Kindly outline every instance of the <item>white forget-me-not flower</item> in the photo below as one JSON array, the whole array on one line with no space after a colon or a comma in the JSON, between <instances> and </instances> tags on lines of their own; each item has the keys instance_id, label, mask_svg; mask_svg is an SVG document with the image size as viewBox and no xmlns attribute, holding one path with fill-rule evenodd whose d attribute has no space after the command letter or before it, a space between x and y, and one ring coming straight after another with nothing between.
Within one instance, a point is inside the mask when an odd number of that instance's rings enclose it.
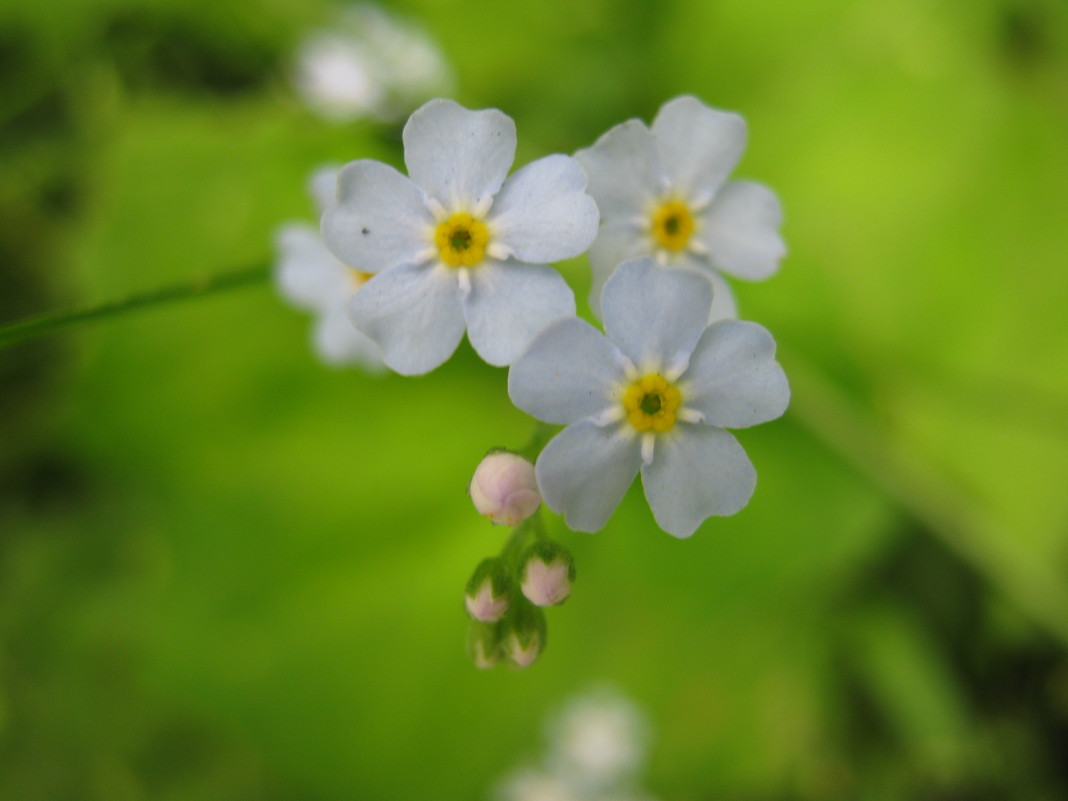
<instances>
[{"instance_id":1,"label":"white forget-me-not flower","mask_svg":"<svg viewBox=\"0 0 1068 801\"><path fill-rule=\"evenodd\" d=\"M789 386L774 356L775 343L766 329L754 323L730 319L708 324L712 292L711 284L695 271L660 268L650 257L622 263L604 287L602 306L605 335L577 317L558 321L543 332L509 370L509 394L516 405L541 421L569 426L548 443L536 462L536 474L545 504L564 515L570 528L592 532L603 528L640 469L645 493L658 525L676 537L690 536L709 515L731 515L746 505L755 486L755 470L741 446L725 428L746 427L780 417L789 402Z\"/></svg>"},{"instance_id":2,"label":"white forget-me-not flower","mask_svg":"<svg viewBox=\"0 0 1068 801\"><path fill-rule=\"evenodd\" d=\"M276 245L279 254L275 270L275 279L280 293L294 306L313 312L318 317L313 332L313 342L316 351L325 362L336 366L357 364L372 372L382 371L384 366L378 345L354 326L348 316L348 307L353 295L370 279L370 274L341 263L326 247L317 227L302 223L287 223L278 230ZM309 185L320 214L336 200L337 168L329 167L315 171Z\"/></svg>"},{"instance_id":3,"label":"white forget-me-not flower","mask_svg":"<svg viewBox=\"0 0 1068 801\"><path fill-rule=\"evenodd\" d=\"M731 291L719 273L749 280L762 280L776 272L786 249L778 231L783 218L779 202L772 190L751 181L725 182L744 152L747 134L746 121L738 114L712 109L691 96L681 96L663 104L650 128L635 118L609 129L594 145L575 154L589 176L589 190L598 203L603 224L589 255L593 278L590 306L599 314L601 289L617 265L625 260L650 255L663 265L692 267L702 270L715 287L711 320L736 317L736 309Z\"/></svg>"},{"instance_id":4,"label":"white forget-me-not flower","mask_svg":"<svg viewBox=\"0 0 1068 801\"><path fill-rule=\"evenodd\" d=\"M350 311L356 325L380 344L386 363L400 374L424 374L451 356L466 329L473 348L491 365L511 364L539 332L556 319L574 315L574 296L564 280L547 264L584 253L597 234L597 205L585 191L588 179L575 159L559 154L540 158L508 177L517 144L513 119L496 109L471 111L450 100L432 100L413 113L402 132L409 178L389 166L373 160L358 160L343 167L338 180L338 203L322 217L325 242L340 259L378 274L354 299Z\"/></svg>"}]
</instances>

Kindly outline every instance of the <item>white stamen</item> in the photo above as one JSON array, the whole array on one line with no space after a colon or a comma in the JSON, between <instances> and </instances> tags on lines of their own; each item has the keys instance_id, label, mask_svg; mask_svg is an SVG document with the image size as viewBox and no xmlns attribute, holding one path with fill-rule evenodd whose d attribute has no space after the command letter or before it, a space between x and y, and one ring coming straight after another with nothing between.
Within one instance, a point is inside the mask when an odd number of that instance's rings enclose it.
<instances>
[{"instance_id":1,"label":"white stamen","mask_svg":"<svg viewBox=\"0 0 1068 801\"><path fill-rule=\"evenodd\" d=\"M486 248L486 255L492 258L500 261L504 261L514 256L514 251L510 247L498 242L491 242Z\"/></svg>"},{"instance_id":2,"label":"white stamen","mask_svg":"<svg viewBox=\"0 0 1068 801\"><path fill-rule=\"evenodd\" d=\"M641 449L641 456L644 465L652 464L655 441L655 435L651 433L642 434Z\"/></svg>"},{"instance_id":3,"label":"white stamen","mask_svg":"<svg viewBox=\"0 0 1068 801\"><path fill-rule=\"evenodd\" d=\"M677 410L676 415L677 419L683 422L690 423L702 423L706 422L706 418L704 414L698 410L690 408L682 407Z\"/></svg>"},{"instance_id":4,"label":"white stamen","mask_svg":"<svg viewBox=\"0 0 1068 801\"><path fill-rule=\"evenodd\" d=\"M469 270L465 268L459 268L457 272L458 283L461 294L461 296L465 297L469 295L471 291L471 282Z\"/></svg>"},{"instance_id":5,"label":"white stamen","mask_svg":"<svg viewBox=\"0 0 1068 801\"><path fill-rule=\"evenodd\" d=\"M434 218L436 223L444 222L450 216L448 212L440 202L425 194L423 200L425 206L430 212Z\"/></svg>"},{"instance_id":6,"label":"white stamen","mask_svg":"<svg viewBox=\"0 0 1068 801\"><path fill-rule=\"evenodd\" d=\"M608 407L590 419L597 427L603 427L622 421L626 415L625 409L620 405L616 404Z\"/></svg>"}]
</instances>

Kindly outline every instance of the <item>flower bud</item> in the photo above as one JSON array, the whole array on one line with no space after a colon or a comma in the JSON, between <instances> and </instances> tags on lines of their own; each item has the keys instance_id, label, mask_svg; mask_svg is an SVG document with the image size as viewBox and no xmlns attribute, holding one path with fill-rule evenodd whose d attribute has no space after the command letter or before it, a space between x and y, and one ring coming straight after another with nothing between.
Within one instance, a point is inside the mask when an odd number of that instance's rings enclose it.
<instances>
[{"instance_id":1,"label":"flower bud","mask_svg":"<svg viewBox=\"0 0 1068 801\"><path fill-rule=\"evenodd\" d=\"M547 629L544 611L521 600L513 606L512 611L503 623L506 631L503 642L503 650L518 667L525 668L534 662L544 649L547 637Z\"/></svg>"},{"instance_id":2,"label":"flower bud","mask_svg":"<svg viewBox=\"0 0 1068 801\"><path fill-rule=\"evenodd\" d=\"M562 546L552 541L543 540L535 543L525 552L521 561L522 567L520 571L522 593L529 601L538 606L554 606L562 603L569 597L576 572L570 552Z\"/></svg>"},{"instance_id":3,"label":"flower bud","mask_svg":"<svg viewBox=\"0 0 1068 801\"><path fill-rule=\"evenodd\" d=\"M465 596L465 604L468 614L475 620L485 622L494 622L501 619L509 606L509 593L512 583L512 577L503 561L498 558L487 558L480 563L468 581Z\"/></svg>"},{"instance_id":4,"label":"flower bud","mask_svg":"<svg viewBox=\"0 0 1068 801\"><path fill-rule=\"evenodd\" d=\"M469 486L469 493L478 512L497 524L516 526L535 512L541 501L536 482L533 463L516 454L505 451L495 451L485 456L475 472Z\"/></svg>"},{"instance_id":5,"label":"flower bud","mask_svg":"<svg viewBox=\"0 0 1068 801\"><path fill-rule=\"evenodd\" d=\"M472 621L468 629L467 644L468 655L479 669L487 669L496 665L500 660L502 656L501 625L496 623L487 623L476 621Z\"/></svg>"}]
</instances>

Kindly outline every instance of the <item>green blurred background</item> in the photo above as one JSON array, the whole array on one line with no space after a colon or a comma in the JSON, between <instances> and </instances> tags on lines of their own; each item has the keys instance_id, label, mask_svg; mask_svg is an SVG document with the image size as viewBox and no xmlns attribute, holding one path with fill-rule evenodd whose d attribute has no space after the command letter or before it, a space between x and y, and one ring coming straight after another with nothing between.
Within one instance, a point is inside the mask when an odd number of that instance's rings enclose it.
<instances>
[{"instance_id":1,"label":"green blurred background","mask_svg":"<svg viewBox=\"0 0 1068 801\"><path fill-rule=\"evenodd\" d=\"M580 578L567 605L549 611L550 647L530 670L474 670L464 653L463 583L479 559L496 552L507 533L474 515L464 486L486 449L525 443L532 423L506 401L505 371L481 364L466 344L447 366L416 380L323 368L308 349L308 319L286 307L266 284L141 313L0 352L0 797L17 801L72 799L480 799L517 758L540 747L543 714L593 681L609 681L647 709L656 735L646 785L659 799L1061 799L1068 794L1068 6L1061 0L813 0L792 5L771 0L543 0L533 3L415 0L389 6L426 26L455 68L459 102L504 109L518 122L519 162L588 145L608 127L684 92L746 115L752 135L738 174L770 184L784 201L789 258L770 282L736 286L743 314L773 330L795 396L784 419L740 434L761 478L751 506L681 542L657 530L636 485L607 529L592 537L555 528L576 557ZM330 22L336 6L298 0L2 0L0 21L0 320L134 293L212 271L268 262L277 224L312 217L304 179L316 165L368 156L400 164L399 126L325 123L301 107L288 81L294 49L309 31ZM589 282L582 259L563 268L581 298Z\"/></svg>"}]
</instances>

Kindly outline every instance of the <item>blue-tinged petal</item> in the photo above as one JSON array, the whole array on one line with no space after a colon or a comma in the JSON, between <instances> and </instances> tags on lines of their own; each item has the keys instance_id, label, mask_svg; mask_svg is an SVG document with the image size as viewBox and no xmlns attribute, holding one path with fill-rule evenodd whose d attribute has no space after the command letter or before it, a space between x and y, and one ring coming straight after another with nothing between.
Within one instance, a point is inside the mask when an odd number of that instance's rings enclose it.
<instances>
[{"instance_id":1,"label":"blue-tinged petal","mask_svg":"<svg viewBox=\"0 0 1068 801\"><path fill-rule=\"evenodd\" d=\"M318 231L310 225L299 223L283 225L277 232L276 245L279 255L275 271L276 283L282 295L295 306L306 309L322 309L332 301L337 299L342 290L344 267L326 247Z\"/></svg>"},{"instance_id":2,"label":"blue-tinged petal","mask_svg":"<svg viewBox=\"0 0 1068 801\"><path fill-rule=\"evenodd\" d=\"M573 292L561 276L550 267L510 261L502 262L488 260L469 272L471 288L463 300L469 340L474 348L489 365L504 366L514 362L538 334L556 320L575 316L575 304Z\"/></svg>"},{"instance_id":3,"label":"blue-tinged petal","mask_svg":"<svg viewBox=\"0 0 1068 801\"><path fill-rule=\"evenodd\" d=\"M775 273L787 251L779 232L782 222L781 206L775 193L763 185L748 181L736 181L724 185L704 214L696 237L705 247L714 266L733 276L751 280L761 280Z\"/></svg>"},{"instance_id":4,"label":"blue-tinged petal","mask_svg":"<svg viewBox=\"0 0 1068 801\"><path fill-rule=\"evenodd\" d=\"M665 188L663 172L652 133L640 120L632 119L614 127L600 137L592 147L576 151L575 157L583 167L589 179L588 190L599 206L602 220L608 222L620 219L646 216L648 206L660 196Z\"/></svg>"},{"instance_id":5,"label":"blue-tinged petal","mask_svg":"<svg viewBox=\"0 0 1068 801\"><path fill-rule=\"evenodd\" d=\"M564 514L568 526L574 530L593 532L602 529L621 501L637 473L641 462L639 439L620 426L601 427L590 421L583 421L568 427L548 443L536 461L536 477L545 503L556 512Z\"/></svg>"},{"instance_id":6,"label":"blue-tinged petal","mask_svg":"<svg viewBox=\"0 0 1068 801\"><path fill-rule=\"evenodd\" d=\"M676 257L670 263L671 265L695 270L705 276L712 286L712 305L709 316L709 323L725 319L736 319L738 315L736 299L731 288L725 279L711 264L707 256L687 251Z\"/></svg>"},{"instance_id":7,"label":"blue-tinged petal","mask_svg":"<svg viewBox=\"0 0 1068 801\"><path fill-rule=\"evenodd\" d=\"M713 289L705 277L692 270L661 267L648 257L625 262L618 267L604 288L601 300L604 325L607 336L636 366L652 365L656 369L685 363L707 324Z\"/></svg>"},{"instance_id":8,"label":"blue-tinged petal","mask_svg":"<svg viewBox=\"0 0 1068 801\"><path fill-rule=\"evenodd\" d=\"M388 165L372 160L359 160L346 165L338 174L338 203L325 212L322 219L322 234L327 245L342 262L365 272L376 273L414 260L430 246L430 236L433 219L425 204L423 192L406 177Z\"/></svg>"},{"instance_id":9,"label":"blue-tinged petal","mask_svg":"<svg viewBox=\"0 0 1068 801\"><path fill-rule=\"evenodd\" d=\"M340 169L336 164L318 168L312 175L309 181L309 191L314 201L320 216L327 209L337 204L337 180Z\"/></svg>"},{"instance_id":10,"label":"blue-tinged petal","mask_svg":"<svg viewBox=\"0 0 1068 801\"><path fill-rule=\"evenodd\" d=\"M326 363L337 366L357 364L363 367L369 372L378 373L383 371L385 367L379 346L371 339L356 328L350 318L345 303L340 303L324 311L316 324L314 331L314 343L317 352Z\"/></svg>"},{"instance_id":11,"label":"blue-tinged petal","mask_svg":"<svg viewBox=\"0 0 1068 801\"><path fill-rule=\"evenodd\" d=\"M742 447L729 432L709 425L679 423L671 436L662 436L657 439L652 462L641 467L644 491L658 525L667 532L677 537L689 537L708 516L722 516L734 514L746 505L755 488L756 473Z\"/></svg>"},{"instance_id":12,"label":"blue-tinged petal","mask_svg":"<svg viewBox=\"0 0 1068 801\"><path fill-rule=\"evenodd\" d=\"M406 164L410 178L449 211L468 211L481 204L488 204L501 187L514 160L516 144L516 129L512 119L498 109L469 110L451 100L437 99L428 102L414 112L404 127L403 136Z\"/></svg>"},{"instance_id":13,"label":"blue-tinged petal","mask_svg":"<svg viewBox=\"0 0 1068 801\"><path fill-rule=\"evenodd\" d=\"M603 335L588 323L576 317L555 322L538 336L512 366L509 373L508 390L513 403L522 410L543 421L557 424L570 423L599 414L612 404L615 388L624 378L620 353Z\"/></svg>"},{"instance_id":14,"label":"blue-tinged petal","mask_svg":"<svg viewBox=\"0 0 1068 801\"><path fill-rule=\"evenodd\" d=\"M586 192L587 178L581 166L571 157L555 153L526 165L508 179L494 201L490 217L494 240L510 250L518 260L534 263L547 263L574 257L587 250L597 234L599 215L596 203Z\"/></svg>"},{"instance_id":15,"label":"blue-tinged petal","mask_svg":"<svg viewBox=\"0 0 1068 801\"><path fill-rule=\"evenodd\" d=\"M415 375L428 372L446 361L454 351L462 338L465 326L457 272L439 265L424 264L420 265L402 265L373 277L355 295L350 306L350 314L356 326L380 345L384 362L396 372L406 375Z\"/></svg>"},{"instance_id":16,"label":"blue-tinged petal","mask_svg":"<svg viewBox=\"0 0 1068 801\"><path fill-rule=\"evenodd\" d=\"M647 238L635 223L628 221L620 221L606 224L601 227L588 255L592 276L590 292L590 305L595 317L601 319L601 296L605 284L621 262L634 258L651 255L651 249Z\"/></svg>"},{"instance_id":17,"label":"blue-tinged petal","mask_svg":"<svg viewBox=\"0 0 1068 801\"><path fill-rule=\"evenodd\" d=\"M775 359L775 342L767 330L756 323L736 320L724 320L711 325L698 342L683 379L687 384L685 406L702 412L707 422L713 425L731 428L747 427L774 419L782 415L789 403L790 391L785 374Z\"/></svg>"},{"instance_id":18,"label":"blue-tinged petal","mask_svg":"<svg viewBox=\"0 0 1068 801\"><path fill-rule=\"evenodd\" d=\"M723 183L739 161L744 151L747 137L747 128L744 118L736 114L710 108L691 96L682 96L669 101L662 106L652 126L652 130L661 162L674 188L690 200L709 198Z\"/></svg>"}]
</instances>

